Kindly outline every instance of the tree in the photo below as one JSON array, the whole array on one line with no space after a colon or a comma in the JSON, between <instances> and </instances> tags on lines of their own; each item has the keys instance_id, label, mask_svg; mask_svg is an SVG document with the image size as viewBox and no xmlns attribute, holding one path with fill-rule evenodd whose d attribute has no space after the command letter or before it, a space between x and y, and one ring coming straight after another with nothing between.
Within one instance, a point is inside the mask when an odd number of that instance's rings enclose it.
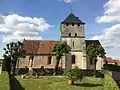
<instances>
[{"instance_id":1,"label":"tree","mask_svg":"<svg viewBox=\"0 0 120 90\"><path fill-rule=\"evenodd\" d=\"M11 60L10 57L9 57L4 54L3 56L4 58L2 64L2 71L7 71L8 73L9 74L10 74L11 68L10 69L10 64Z\"/></svg>"},{"instance_id":2,"label":"tree","mask_svg":"<svg viewBox=\"0 0 120 90\"><path fill-rule=\"evenodd\" d=\"M98 57L103 58L104 58L106 53L105 52L104 48L100 45L96 44L91 44L89 45L88 45L86 50L88 57L89 55L89 60L92 60L94 65L94 74L96 77L96 64L98 60L97 59Z\"/></svg>"},{"instance_id":3,"label":"tree","mask_svg":"<svg viewBox=\"0 0 120 90\"><path fill-rule=\"evenodd\" d=\"M25 52L25 50L23 48L23 44L21 42L17 41L18 42L11 42L7 44L6 43L6 48L4 48L5 54L4 52L3 58L4 56L4 60L8 60L6 61L8 66L6 67L9 68L9 73L10 71L11 75L15 75L15 69L17 61L21 56L22 58L22 56Z\"/></svg>"},{"instance_id":4,"label":"tree","mask_svg":"<svg viewBox=\"0 0 120 90\"><path fill-rule=\"evenodd\" d=\"M53 48L53 52L55 53L56 58L56 62L55 66L54 75L56 75L58 70L59 63L60 59L64 56L65 53L69 53L71 49L69 45L64 41L60 41L59 43L55 44Z\"/></svg>"},{"instance_id":5,"label":"tree","mask_svg":"<svg viewBox=\"0 0 120 90\"><path fill-rule=\"evenodd\" d=\"M81 81L83 77L83 74L81 73L83 73L81 69L80 70L77 66L73 69L65 70L64 74L63 74L66 79L68 79L68 83L70 84L74 84L74 81L80 80Z\"/></svg>"}]
</instances>

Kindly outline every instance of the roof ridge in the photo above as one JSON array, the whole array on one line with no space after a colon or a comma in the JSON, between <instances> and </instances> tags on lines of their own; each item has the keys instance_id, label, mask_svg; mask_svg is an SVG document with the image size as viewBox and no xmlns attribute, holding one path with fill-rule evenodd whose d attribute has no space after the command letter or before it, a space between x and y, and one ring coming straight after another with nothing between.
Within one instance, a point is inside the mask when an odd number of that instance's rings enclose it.
<instances>
[{"instance_id":1,"label":"roof ridge","mask_svg":"<svg viewBox=\"0 0 120 90\"><path fill-rule=\"evenodd\" d=\"M24 40L27 41L60 41L58 40L32 40L28 39L30 40Z\"/></svg>"}]
</instances>

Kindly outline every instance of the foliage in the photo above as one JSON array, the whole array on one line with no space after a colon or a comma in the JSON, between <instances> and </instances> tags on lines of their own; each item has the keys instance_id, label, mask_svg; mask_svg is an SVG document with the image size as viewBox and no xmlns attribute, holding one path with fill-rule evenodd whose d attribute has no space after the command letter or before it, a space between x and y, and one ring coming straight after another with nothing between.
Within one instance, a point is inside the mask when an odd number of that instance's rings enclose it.
<instances>
[{"instance_id":1,"label":"foliage","mask_svg":"<svg viewBox=\"0 0 120 90\"><path fill-rule=\"evenodd\" d=\"M3 71L1 75L0 76L0 90L9 90L10 86L9 88L9 77L7 72Z\"/></svg>"},{"instance_id":2,"label":"foliage","mask_svg":"<svg viewBox=\"0 0 120 90\"><path fill-rule=\"evenodd\" d=\"M104 64L104 68L105 70L114 71L120 71L120 66L111 64Z\"/></svg>"},{"instance_id":3,"label":"foliage","mask_svg":"<svg viewBox=\"0 0 120 90\"><path fill-rule=\"evenodd\" d=\"M75 81L79 79L80 80L82 80L83 77L82 72L78 67L73 68L75 69L66 70L64 73L65 78L69 80Z\"/></svg>"},{"instance_id":4,"label":"foliage","mask_svg":"<svg viewBox=\"0 0 120 90\"><path fill-rule=\"evenodd\" d=\"M60 41L59 43L55 44L52 51L55 53L56 59L55 70L54 74L57 74L58 67L60 59L65 55L63 54L68 54L69 53L71 49L69 45L64 41Z\"/></svg>"},{"instance_id":5,"label":"foliage","mask_svg":"<svg viewBox=\"0 0 120 90\"><path fill-rule=\"evenodd\" d=\"M11 62L10 58L5 55L4 57L3 55L4 58L2 62L2 71L8 71L9 74L10 70L10 62Z\"/></svg>"},{"instance_id":6,"label":"foliage","mask_svg":"<svg viewBox=\"0 0 120 90\"><path fill-rule=\"evenodd\" d=\"M6 69L11 68L9 69L13 75L15 73L15 69L18 58L22 56L24 54L25 50L23 48L23 44L22 43L18 41L19 42L11 42L7 44L6 43L6 48L4 48L4 52L5 51L3 56L4 58L4 62L3 60L5 67L8 68ZM8 66L9 66L9 67L8 67Z\"/></svg>"},{"instance_id":7,"label":"foliage","mask_svg":"<svg viewBox=\"0 0 120 90\"><path fill-rule=\"evenodd\" d=\"M109 73L105 73L104 84L104 90L119 90L119 89L116 83L110 75Z\"/></svg>"},{"instance_id":8,"label":"foliage","mask_svg":"<svg viewBox=\"0 0 120 90\"><path fill-rule=\"evenodd\" d=\"M100 45L96 44L92 44L88 45L86 50L88 57L89 55L90 61L91 59L94 63L93 62L94 68L94 73L96 76L96 67L97 59L98 57L103 58L104 58L106 53L105 52L104 48Z\"/></svg>"},{"instance_id":9,"label":"foliage","mask_svg":"<svg viewBox=\"0 0 120 90\"><path fill-rule=\"evenodd\" d=\"M61 40L58 44L57 42L53 48L53 51L56 55L56 60L63 58L61 57L64 56L64 53L69 53L71 49L67 44L66 42L62 41Z\"/></svg>"},{"instance_id":10,"label":"foliage","mask_svg":"<svg viewBox=\"0 0 120 90\"><path fill-rule=\"evenodd\" d=\"M91 59L96 60L98 56L99 57L104 58L106 53L105 52L104 48L100 45L95 44L91 44L87 46L87 51L86 49L87 54L90 58Z\"/></svg>"},{"instance_id":11,"label":"foliage","mask_svg":"<svg viewBox=\"0 0 120 90\"><path fill-rule=\"evenodd\" d=\"M23 79L19 77L17 77L18 80L22 86L23 88L24 86L25 90L104 90L102 85L100 85L104 82L100 79L102 78L92 78L94 77L83 78L81 82L79 82L78 80L77 85L69 85L66 81L62 76L51 76L53 77L49 76L51 77L47 76L48 77L44 76L46 77L41 77L38 79ZM15 89L18 90L20 89Z\"/></svg>"}]
</instances>

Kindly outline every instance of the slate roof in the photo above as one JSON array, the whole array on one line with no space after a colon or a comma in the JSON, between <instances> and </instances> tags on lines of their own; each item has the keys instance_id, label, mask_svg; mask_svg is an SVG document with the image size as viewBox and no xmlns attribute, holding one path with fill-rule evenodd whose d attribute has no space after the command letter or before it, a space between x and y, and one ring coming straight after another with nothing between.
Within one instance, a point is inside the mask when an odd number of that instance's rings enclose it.
<instances>
[{"instance_id":1,"label":"slate roof","mask_svg":"<svg viewBox=\"0 0 120 90\"><path fill-rule=\"evenodd\" d=\"M48 41L50 40L43 40L45 41L41 40L24 40L23 42L23 46L26 51L27 54L52 54L52 49L57 42L60 42L58 41L52 41L54 40Z\"/></svg>"},{"instance_id":2,"label":"slate roof","mask_svg":"<svg viewBox=\"0 0 120 90\"><path fill-rule=\"evenodd\" d=\"M91 44L96 44L101 45L99 41L100 40L85 40L86 44L86 47Z\"/></svg>"},{"instance_id":3,"label":"slate roof","mask_svg":"<svg viewBox=\"0 0 120 90\"><path fill-rule=\"evenodd\" d=\"M69 23L72 24L70 23L81 24L86 24L83 22L77 17L72 13L70 13L68 17L62 22L60 23Z\"/></svg>"}]
</instances>

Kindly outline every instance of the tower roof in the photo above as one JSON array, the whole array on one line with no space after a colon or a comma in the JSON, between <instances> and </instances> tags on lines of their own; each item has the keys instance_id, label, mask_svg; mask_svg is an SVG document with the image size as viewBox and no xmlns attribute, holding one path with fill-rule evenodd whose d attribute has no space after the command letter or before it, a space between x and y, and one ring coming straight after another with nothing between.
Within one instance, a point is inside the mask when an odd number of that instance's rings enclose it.
<instances>
[{"instance_id":1,"label":"tower roof","mask_svg":"<svg viewBox=\"0 0 120 90\"><path fill-rule=\"evenodd\" d=\"M100 45L102 44L98 41L100 40L85 40L86 44L86 46L90 46L88 45L95 44Z\"/></svg>"},{"instance_id":2,"label":"tower roof","mask_svg":"<svg viewBox=\"0 0 120 90\"><path fill-rule=\"evenodd\" d=\"M77 18L73 13L70 13L68 17L62 22L60 23L69 23L82 24L86 24L80 20L78 16Z\"/></svg>"}]
</instances>

